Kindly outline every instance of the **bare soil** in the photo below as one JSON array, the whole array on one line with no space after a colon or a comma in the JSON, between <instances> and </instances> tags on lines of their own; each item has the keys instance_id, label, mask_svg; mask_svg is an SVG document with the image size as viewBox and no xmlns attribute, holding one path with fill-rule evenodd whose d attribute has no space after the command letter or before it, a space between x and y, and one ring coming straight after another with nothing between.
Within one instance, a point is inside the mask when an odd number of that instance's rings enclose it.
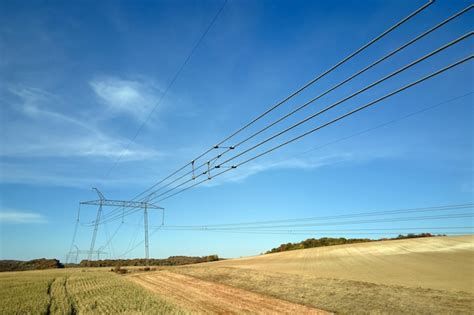
<instances>
[{"instance_id":1,"label":"bare soil","mask_svg":"<svg viewBox=\"0 0 474 315\"><path fill-rule=\"evenodd\" d=\"M199 279L184 275L166 271L159 271L147 273L139 273L127 276L127 278L158 294L164 299L185 309L192 313L219 314L240 314L244 313L255 314L332 314L327 312L310 307L294 303L225 285Z\"/></svg>"},{"instance_id":2,"label":"bare soil","mask_svg":"<svg viewBox=\"0 0 474 315\"><path fill-rule=\"evenodd\" d=\"M340 314L424 314L428 315L439 314L474 314L474 296L470 293L459 291L452 291L378 284L367 282L316 277L310 275L290 274L228 267L216 268L204 267L206 268L188 267L172 268L173 272L177 272L206 280L229 285L238 288L313 307Z\"/></svg>"}]
</instances>

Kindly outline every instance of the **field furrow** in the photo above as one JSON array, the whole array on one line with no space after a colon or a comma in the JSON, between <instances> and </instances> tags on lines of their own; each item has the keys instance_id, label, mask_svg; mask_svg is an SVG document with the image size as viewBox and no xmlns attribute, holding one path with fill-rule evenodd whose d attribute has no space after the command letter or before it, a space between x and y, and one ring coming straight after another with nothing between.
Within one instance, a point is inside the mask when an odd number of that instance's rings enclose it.
<instances>
[{"instance_id":1,"label":"field furrow","mask_svg":"<svg viewBox=\"0 0 474 315\"><path fill-rule=\"evenodd\" d=\"M76 314L172 314L183 313L178 308L164 301L140 286L129 281L120 276L105 270L90 270L83 272L79 269L29 271L21 272L7 272L0 274L0 314L51 314L55 315Z\"/></svg>"}]
</instances>

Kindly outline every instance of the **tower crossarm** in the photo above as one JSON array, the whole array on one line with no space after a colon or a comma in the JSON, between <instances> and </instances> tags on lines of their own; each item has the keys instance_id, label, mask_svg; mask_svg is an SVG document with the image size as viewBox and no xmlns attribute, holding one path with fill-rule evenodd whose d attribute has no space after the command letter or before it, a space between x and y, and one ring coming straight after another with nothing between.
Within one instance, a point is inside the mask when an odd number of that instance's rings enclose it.
<instances>
[{"instance_id":1,"label":"tower crossarm","mask_svg":"<svg viewBox=\"0 0 474 315\"><path fill-rule=\"evenodd\" d=\"M91 261L93 255L97 253L97 258L98 260L101 253L102 255L101 248L94 252L94 248L98 229L101 218L102 210L104 206L116 207L117 208L122 208L122 223L124 222L125 208L136 208L143 209L144 213L143 215L144 219L145 241L145 248L146 264L148 265L149 254L148 233L148 209L155 209L162 210L164 219L164 208L146 201L136 201L118 200L114 200L106 199L102 193L96 188L93 188L97 193L99 197L99 200L82 201L79 205L94 205L98 206L97 214L96 219L94 222L94 228L91 243L90 249L88 252L88 261ZM75 253L77 258L79 252L79 248Z\"/></svg>"},{"instance_id":2,"label":"tower crossarm","mask_svg":"<svg viewBox=\"0 0 474 315\"><path fill-rule=\"evenodd\" d=\"M165 208L150 203L142 202L131 201L113 200L104 199L100 200L96 200L86 201L80 202L80 204L87 205L96 205L111 206L118 207L139 208L144 208L145 206L150 209L159 209L163 210Z\"/></svg>"}]
</instances>

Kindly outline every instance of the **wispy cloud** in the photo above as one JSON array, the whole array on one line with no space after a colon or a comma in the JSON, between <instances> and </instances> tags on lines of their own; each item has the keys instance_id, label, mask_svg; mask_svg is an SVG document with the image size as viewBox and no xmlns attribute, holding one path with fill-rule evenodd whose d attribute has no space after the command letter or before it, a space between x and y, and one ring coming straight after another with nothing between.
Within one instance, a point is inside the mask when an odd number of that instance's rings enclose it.
<instances>
[{"instance_id":1,"label":"wispy cloud","mask_svg":"<svg viewBox=\"0 0 474 315\"><path fill-rule=\"evenodd\" d=\"M248 178L259 173L275 170L291 169L302 170L313 170L321 167L352 160L354 158L353 154L347 153L337 154L329 155L313 158L292 157L284 160L276 161L269 160L261 162L254 162L236 169L234 174L228 176L224 176L221 178L217 177L206 184L209 186L213 186L222 184L228 182L238 183L243 182Z\"/></svg>"},{"instance_id":2,"label":"wispy cloud","mask_svg":"<svg viewBox=\"0 0 474 315\"><path fill-rule=\"evenodd\" d=\"M1 156L54 157L95 157L116 158L121 157L123 161L134 160L141 160L159 156L162 154L155 150L142 148L126 149L128 140L109 136L96 127L90 119L79 119L71 115L52 110L52 103L61 103L61 99L55 95L40 89L24 87L10 89L10 92L17 96L20 101L15 107L22 118L4 125L4 138L0 152Z\"/></svg>"},{"instance_id":3,"label":"wispy cloud","mask_svg":"<svg viewBox=\"0 0 474 315\"><path fill-rule=\"evenodd\" d=\"M0 210L0 223L5 224L34 224L47 223L47 220L41 214L37 213L29 212L25 212L13 210Z\"/></svg>"},{"instance_id":4,"label":"wispy cloud","mask_svg":"<svg viewBox=\"0 0 474 315\"><path fill-rule=\"evenodd\" d=\"M238 168L227 176L217 177L210 181L206 182L206 186L215 186L230 182L237 183L242 183L248 178L263 172L289 169L305 171L312 171L319 168L345 164L366 162L378 159L391 158L400 156L400 152L393 150L383 150L379 149L373 150L368 149L364 151L348 151L327 153L323 155L309 151L285 159L277 160L272 160L256 161L250 164ZM312 153L311 155L306 153Z\"/></svg>"},{"instance_id":5,"label":"wispy cloud","mask_svg":"<svg viewBox=\"0 0 474 315\"><path fill-rule=\"evenodd\" d=\"M158 101L161 91L149 80L128 80L115 77L100 77L89 82L91 87L100 100L112 110L118 112L130 114L138 120L142 121L149 115Z\"/></svg>"},{"instance_id":6,"label":"wispy cloud","mask_svg":"<svg viewBox=\"0 0 474 315\"><path fill-rule=\"evenodd\" d=\"M115 187L132 186L138 190L142 188L145 189L148 185L157 179L152 174L133 174L122 172L117 176L103 177L108 168L100 168L98 169L93 166L78 166L78 164L64 164L53 167L39 163L4 162L0 160L0 182L5 183L9 183L35 185L82 188L94 186L105 187Z\"/></svg>"}]
</instances>

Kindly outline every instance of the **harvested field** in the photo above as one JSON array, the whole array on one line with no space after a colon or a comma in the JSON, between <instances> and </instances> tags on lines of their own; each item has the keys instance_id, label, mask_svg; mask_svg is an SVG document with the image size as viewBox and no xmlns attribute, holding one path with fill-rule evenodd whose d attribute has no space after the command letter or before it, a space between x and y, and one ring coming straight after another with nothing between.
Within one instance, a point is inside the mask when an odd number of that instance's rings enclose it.
<instances>
[{"instance_id":1,"label":"harvested field","mask_svg":"<svg viewBox=\"0 0 474 315\"><path fill-rule=\"evenodd\" d=\"M100 271L92 269L85 271L78 269L67 269L65 270L57 270L6 272L0 274L0 314L124 314L151 314L164 313L169 314L182 313L182 311L141 287L124 279L120 276L104 270Z\"/></svg>"},{"instance_id":2,"label":"harvested field","mask_svg":"<svg viewBox=\"0 0 474 315\"><path fill-rule=\"evenodd\" d=\"M424 314L468 314L474 311L473 281L474 277L474 236L469 236L413 239L345 245L299 250L190 266L173 268L171 271L225 284L333 312L349 314L359 313Z\"/></svg>"},{"instance_id":3,"label":"harvested field","mask_svg":"<svg viewBox=\"0 0 474 315\"><path fill-rule=\"evenodd\" d=\"M110 268L84 268L0 273L0 314L163 314L186 313L258 313L325 314L329 312L347 314L474 314L474 295L473 291L474 263L473 236L463 236L399 240L335 246L292 251L254 257L176 267L164 267L155 272L141 272L136 268L130 268L133 273L123 276L110 272Z\"/></svg>"},{"instance_id":4,"label":"harvested field","mask_svg":"<svg viewBox=\"0 0 474 315\"><path fill-rule=\"evenodd\" d=\"M300 305L282 300L220 284L201 280L191 277L166 271L160 271L156 272L136 274L128 277L132 281L140 284L164 298L184 309L193 313L218 314L239 314L243 313L258 314L268 314L272 313L291 314L329 314L329 313L306 306Z\"/></svg>"},{"instance_id":5,"label":"harvested field","mask_svg":"<svg viewBox=\"0 0 474 315\"><path fill-rule=\"evenodd\" d=\"M225 267L242 268L263 271L315 276L329 278L369 282L374 283L448 290L464 291L474 293L474 236L462 236L460 237L443 237L408 239L323 247L291 251L245 258L221 261L216 263L196 265L195 267L208 266L215 268Z\"/></svg>"}]
</instances>

